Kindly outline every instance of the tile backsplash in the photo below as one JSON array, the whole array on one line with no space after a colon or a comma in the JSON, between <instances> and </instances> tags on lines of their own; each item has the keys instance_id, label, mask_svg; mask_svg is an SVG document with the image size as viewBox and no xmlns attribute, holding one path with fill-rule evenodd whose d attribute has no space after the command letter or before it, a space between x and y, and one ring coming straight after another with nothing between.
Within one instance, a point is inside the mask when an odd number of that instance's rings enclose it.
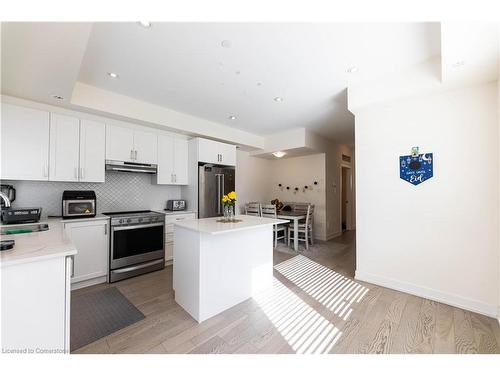
<instances>
[{"instance_id":1,"label":"tile backsplash","mask_svg":"<svg viewBox=\"0 0 500 375\"><path fill-rule=\"evenodd\" d=\"M181 186L156 185L152 183L152 176L147 174L133 173L127 173L106 171L105 183L52 182L44 181L16 181L2 180L2 184L9 184L14 186L16 190L16 198L12 205L14 207L42 207L42 216L60 216L62 194L64 190L94 190L97 197L97 213L113 211L151 209L165 209L167 199L181 199Z\"/></svg>"}]
</instances>

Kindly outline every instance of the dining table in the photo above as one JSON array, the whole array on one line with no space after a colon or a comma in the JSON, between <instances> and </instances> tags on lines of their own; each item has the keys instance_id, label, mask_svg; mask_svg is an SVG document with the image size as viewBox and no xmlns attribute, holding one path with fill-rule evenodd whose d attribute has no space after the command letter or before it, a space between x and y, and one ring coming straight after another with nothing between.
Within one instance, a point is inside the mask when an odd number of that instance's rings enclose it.
<instances>
[{"instance_id":1,"label":"dining table","mask_svg":"<svg viewBox=\"0 0 500 375\"><path fill-rule=\"evenodd\" d=\"M299 221L302 220L306 219L306 213L304 212L288 211L282 211L284 210L277 212L277 218L280 219L286 220L293 221L294 235L293 239L294 245L294 251L298 252L298 235L299 237L298 229Z\"/></svg>"}]
</instances>

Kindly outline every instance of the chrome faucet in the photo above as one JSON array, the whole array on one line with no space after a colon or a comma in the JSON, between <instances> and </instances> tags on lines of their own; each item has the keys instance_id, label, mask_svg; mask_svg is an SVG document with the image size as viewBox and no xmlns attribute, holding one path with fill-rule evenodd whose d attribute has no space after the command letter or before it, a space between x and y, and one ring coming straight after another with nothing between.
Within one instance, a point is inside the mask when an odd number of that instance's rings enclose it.
<instances>
[{"instance_id":1,"label":"chrome faucet","mask_svg":"<svg viewBox=\"0 0 500 375\"><path fill-rule=\"evenodd\" d=\"M2 192L0 192L0 196L5 202L5 208L10 208L11 206L11 202L7 195Z\"/></svg>"}]
</instances>

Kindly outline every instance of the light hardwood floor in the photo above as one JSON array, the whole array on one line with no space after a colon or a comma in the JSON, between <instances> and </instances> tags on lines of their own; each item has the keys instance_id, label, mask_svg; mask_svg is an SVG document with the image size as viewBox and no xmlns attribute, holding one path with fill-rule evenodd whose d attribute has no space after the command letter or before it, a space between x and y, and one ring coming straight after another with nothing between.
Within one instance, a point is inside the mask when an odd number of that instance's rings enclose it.
<instances>
[{"instance_id":1,"label":"light hardwood floor","mask_svg":"<svg viewBox=\"0 0 500 375\"><path fill-rule=\"evenodd\" d=\"M500 328L494 319L432 301L354 280L355 251L354 232L347 232L343 236L328 242L317 243L308 250L297 255L282 246L274 253L275 285L271 290L236 306L200 324L196 323L174 300L172 285L172 267L156 272L113 284L147 317L143 320L79 349L75 353L341 353L499 353L500 339ZM111 286L102 284L72 292L81 293Z\"/></svg>"}]
</instances>

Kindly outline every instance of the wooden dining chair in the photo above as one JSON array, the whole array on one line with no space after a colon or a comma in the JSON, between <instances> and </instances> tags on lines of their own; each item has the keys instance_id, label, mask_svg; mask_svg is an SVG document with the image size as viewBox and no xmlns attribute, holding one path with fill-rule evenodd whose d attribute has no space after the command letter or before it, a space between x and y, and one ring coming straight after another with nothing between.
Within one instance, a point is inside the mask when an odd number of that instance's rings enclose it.
<instances>
[{"instance_id":1,"label":"wooden dining chair","mask_svg":"<svg viewBox=\"0 0 500 375\"><path fill-rule=\"evenodd\" d=\"M309 203L294 203L293 206L293 211L298 212L307 213L308 207L312 205Z\"/></svg>"},{"instance_id":2,"label":"wooden dining chair","mask_svg":"<svg viewBox=\"0 0 500 375\"><path fill-rule=\"evenodd\" d=\"M255 216L261 216L261 204L258 202L250 202L245 205L245 213L246 215Z\"/></svg>"},{"instance_id":3,"label":"wooden dining chair","mask_svg":"<svg viewBox=\"0 0 500 375\"><path fill-rule=\"evenodd\" d=\"M298 227L298 240L300 244L300 240L301 241L305 242L306 250L309 250L309 240L312 246L314 244L313 239L313 225L314 205L309 204L306 213L306 218L304 222L299 222ZM288 225L288 231L287 235L288 241L288 246L290 246L290 241L294 238L293 235L294 229L293 225ZM301 238L301 233L303 235Z\"/></svg>"},{"instance_id":4,"label":"wooden dining chair","mask_svg":"<svg viewBox=\"0 0 500 375\"><path fill-rule=\"evenodd\" d=\"M282 238L286 244L287 226L283 224L276 224L273 226L274 240L274 247L277 248L277 241ZM265 204L261 206L261 216L264 217L277 219L277 213L276 206L272 204ZM279 234L280 232L284 233L280 236Z\"/></svg>"},{"instance_id":5,"label":"wooden dining chair","mask_svg":"<svg viewBox=\"0 0 500 375\"><path fill-rule=\"evenodd\" d=\"M293 211L298 213L302 213L305 215L307 214L309 207L313 206L312 207L312 211L310 219L310 231L309 236L311 243L311 245L314 245L313 234L313 222L314 218L313 215L314 209L314 205L313 205L309 203L295 203L294 202ZM307 219L303 219L298 222L301 224L305 224Z\"/></svg>"}]
</instances>

